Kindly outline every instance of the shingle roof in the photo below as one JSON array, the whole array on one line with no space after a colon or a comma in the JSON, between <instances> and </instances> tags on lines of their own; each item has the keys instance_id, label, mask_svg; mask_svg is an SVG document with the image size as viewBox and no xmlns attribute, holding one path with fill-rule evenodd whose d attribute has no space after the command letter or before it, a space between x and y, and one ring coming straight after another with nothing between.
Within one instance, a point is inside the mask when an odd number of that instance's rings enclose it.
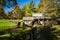
<instances>
[{"instance_id":1,"label":"shingle roof","mask_svg":"<svg viewBox=\"0 0 60 40\"><path fill-rule=\"evenodd\" d=\"M44 16L44 14L42 13L33 13L32 16Z\"/></svg>"},{"instance_id":2,"label":"shingle roof","mask_svg":"<svg viewBox=\"0 0 60 40\"><path fill-rule=\"evenodd\" d=\"M44 18L44 13L38 13L40 14L34 13L32 15L34 19Z\"/></svg>"},{"instance_id":3,"label":"shingle roof","mask_svg":"<svg viewBox=\"0 0 60 40\"><path fill-rule=\"evenodd\" d=\"M33 20L33 17L23 17L23 20Z\"/></svg>"}]
</instances>

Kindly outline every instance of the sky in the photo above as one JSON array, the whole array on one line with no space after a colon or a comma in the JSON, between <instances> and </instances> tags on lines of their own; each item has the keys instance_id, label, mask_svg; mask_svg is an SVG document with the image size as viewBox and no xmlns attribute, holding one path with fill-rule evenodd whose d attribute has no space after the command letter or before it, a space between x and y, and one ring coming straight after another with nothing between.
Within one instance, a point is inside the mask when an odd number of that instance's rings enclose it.
<instances>
[{"instance_id":1,"label":"sky","mask_svg":"<svg viewBox=\"0 0 60 40\"><path fill-rule=\"evenodd\" d=\"M29 4L31 0L17 0L17 2L19 6L20 7L21 7L25 4ZM7 12L13 8L10 8L4 7L4 11ZM36 4L36 6L39 2L39 0L33 0Z\"/></svg>"}]
</instances>

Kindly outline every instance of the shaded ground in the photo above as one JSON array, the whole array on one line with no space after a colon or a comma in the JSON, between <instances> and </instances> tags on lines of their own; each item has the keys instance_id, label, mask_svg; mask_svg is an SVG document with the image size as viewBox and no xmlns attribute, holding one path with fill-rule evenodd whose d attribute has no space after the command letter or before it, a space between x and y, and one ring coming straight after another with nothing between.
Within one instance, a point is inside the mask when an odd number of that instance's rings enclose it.
<instances>
[{"instance_id":1,"label":"shaded ground","mask_svg":"<svg viewBox=\"0 0 60 40\"><path fill-rule=\"evenodd\" d=\"M0 40L9 40L10 38L14 38L16 35L19 34L18 36L20 37L22 35L22 33L24 33L24 32L28 32L28 30L31 30L31 28L28 27L24 31L23 28L16 28L17 26L16 25L17 23L16 22L20 21L20 20L17 21L17 20L14 21L14 20L13 21L12 20L0 20L0 24L1 26L0 26ZM60 25L53 25L55 29L56 28L57 30L55 30L56 31L60 30ZM12 21L12 22L11 22ZM16 21L16 22L15 22ZM15 23L14 22L15 22ZM14 25L13 24L14 24ZM7 26L8 25L8 26ZM20 33L21 33L21 34ZM12 35L13 34L13 35ZM28 35L28 34L27 35Z\"/></svg>"}]
</instances>

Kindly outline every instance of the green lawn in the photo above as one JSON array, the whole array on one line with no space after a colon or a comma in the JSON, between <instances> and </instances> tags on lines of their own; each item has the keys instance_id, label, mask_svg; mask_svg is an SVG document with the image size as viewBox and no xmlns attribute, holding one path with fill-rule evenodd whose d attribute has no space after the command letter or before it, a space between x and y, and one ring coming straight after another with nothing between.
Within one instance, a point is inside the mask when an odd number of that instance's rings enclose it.
<instances>
[{"instance_id":1,"label":"green lawn","mask_svg":"<svg viewBox=\"0 0 60 40\"><path fill-rule=\"evenodd\" d=\"M3 30L12 28L16 27L16 24L14 24L10 22L8 21L10 20L8 20L2 19L4 20L0 20L0 31Z\"/></svg>"},{"instance_id":2,"label":"green lawn","mask_svg":"<svg viewBox=\"0 0 60 40\"><path fill-rule=\"evenodd\" d=\"M9 22L9 20L0 20L0 26L14 26L15 24Z\"/></svg>"}]
</instances>

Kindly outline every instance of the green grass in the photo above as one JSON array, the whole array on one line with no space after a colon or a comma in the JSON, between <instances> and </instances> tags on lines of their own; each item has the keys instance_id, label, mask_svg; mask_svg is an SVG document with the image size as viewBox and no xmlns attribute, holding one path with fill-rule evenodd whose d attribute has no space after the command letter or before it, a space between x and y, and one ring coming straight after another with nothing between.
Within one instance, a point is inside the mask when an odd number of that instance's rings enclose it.
<instances>
[{"instance_id":1,"label":"green grass","mask_svg":"<svg viewBox=\"0 0 60 40\"><path fill-rule=\"evenodd\" d=\"M11 23L7 20L0 20L0 26L14 26L16 24Z\"/></svg>"},{"instance_id":2,"label":"green grass","mask_svg":"<svg viewBox=\"0 0 60 40\"><path fill-rule=\"evenodd\" d=\"M3 30L10 29L16 27L16 24L14 24L10 22L8 21L10 20L8 20L2 19L4 20L0 20L0 31Z\"/></svg>"},{"instance_id":3,"label":"green grass","mask_svg":"<svg viewBox=\"0 0 60 40\"><path fill-rule=\"evenodd\" d=\"M53 25L53 27L57 29L56 31L60 30L60 25Z\"/></svg>"},{"instance_id":4,"label":"green grass","mask_svg":"<svg viewBox=\"0 0 60 40\"><path fill-rule=\"evenodd\" d=\"M10 37L10 34L3 34L5 35L0 35L0 37Z\"/></svg>"},{"instance_id":5,"label":"green grass","mask_svg":"<svg viewBox=\"0 0 60 40\"><path fill-rule=\"evenodd\" d=\"M9 40L10 36L10 34L3 34L5 35L0 35L0 40Z\"/></svg>"}]
</instances>

